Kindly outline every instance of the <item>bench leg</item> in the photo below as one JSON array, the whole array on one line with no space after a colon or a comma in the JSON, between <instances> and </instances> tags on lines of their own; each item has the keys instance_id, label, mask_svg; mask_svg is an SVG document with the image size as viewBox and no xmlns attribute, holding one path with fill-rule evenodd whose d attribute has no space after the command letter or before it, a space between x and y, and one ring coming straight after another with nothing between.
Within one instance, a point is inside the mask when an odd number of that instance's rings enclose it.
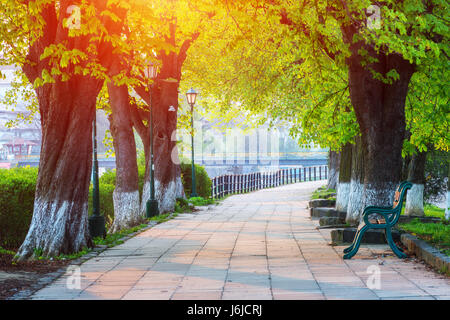
<instances>
[{"instance_id":1,"label":"bench leg","mask_svg":"<svg viewBox=\"0 0 450 320\"><path fill-rule=\"evenodd\" d=\"M358 237L359 234L361 230L360 228L355 234L354 240L353 241L351 245L343 250L344 253L348 253L349 252L353 249L355 245L355 241Z\"/></svg>"},{"instance_id":2,"label":"bench leg","mask_svg":"<svg viewBox=\"0 0 450 320\"><path fill-rule=\"evenodd\" d=\"M401 249L396 246L392 238L391 228L387 228L385 229L385 233L387 240L387 241L392 250L397 256L398 258L402 259L407 257L407 256Z\"/></svg>"},{"instance_id":3,"label":"bench leg","mask_svg":"<svg viewBox=\"0 0 450 320\"><path fill-rule=\"evenodd\" d=\"M343 259L350 259L356 254L359 249L361 242L363 236L365 232L368 228L367 226L363 226L355 235L355 239L354 237L353 243L350 247L345 249L346 250L348 249L347 253L343 256Z\"/></svg>"}]
</instances>

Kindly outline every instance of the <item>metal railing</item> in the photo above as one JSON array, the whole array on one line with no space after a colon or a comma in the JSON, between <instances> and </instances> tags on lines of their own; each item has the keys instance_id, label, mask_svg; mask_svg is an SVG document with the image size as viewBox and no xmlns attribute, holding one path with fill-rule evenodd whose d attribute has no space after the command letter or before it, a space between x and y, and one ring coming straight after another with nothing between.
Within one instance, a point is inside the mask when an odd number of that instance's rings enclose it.
<instances>
[{"instance_id":1,"label":"metal railing","mask_svg":"<svg viewBox=\"0 0 450 320\"><path fill-rule=\"evenodd\" d=\"M268 172L258 172L256 173L224 175L218 176L212 179L211 194L212 198L217 199L221 198L230 194L235 194L244 193L267 188L275 187L287 184L301 182L327 179L328 175L328 166L313 166L315 167L292 168L284 169Z\"/></svg>"}]
</instances>

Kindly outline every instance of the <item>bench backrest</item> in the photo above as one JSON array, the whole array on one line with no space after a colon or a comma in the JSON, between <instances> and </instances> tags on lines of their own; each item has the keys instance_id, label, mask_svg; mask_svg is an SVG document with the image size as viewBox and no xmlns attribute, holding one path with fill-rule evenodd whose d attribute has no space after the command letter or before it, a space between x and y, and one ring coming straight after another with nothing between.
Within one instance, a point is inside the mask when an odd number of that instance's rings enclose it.
<instances>
[{"instance_id":1,"label":"bench backrest","mask_svg":"<svg viewBox=\"0 0 450 320\"><path fill-rule=\"evenodd\" d=\"M400 183L396 189L394 197L393 208L394 209L401 203L402 203L407 189L409 189L413 186L412 185L409 181L404 181Z\"/></svg>"},{"instance_id":2,"label":"bench backrest","mask_svg":"<svg viewBox=\"0 0 450 320\"><path fill-rule=\"evenodd\" d=\"M412 183L408 181L404 181L400 183L396 189L395 193L393 206L392 208L394 211L394 216L391 217L392 221L392 223L396 223L401 213L403 200L406 194L406 191L412 187Z\"/></svg>"}]
</instances>

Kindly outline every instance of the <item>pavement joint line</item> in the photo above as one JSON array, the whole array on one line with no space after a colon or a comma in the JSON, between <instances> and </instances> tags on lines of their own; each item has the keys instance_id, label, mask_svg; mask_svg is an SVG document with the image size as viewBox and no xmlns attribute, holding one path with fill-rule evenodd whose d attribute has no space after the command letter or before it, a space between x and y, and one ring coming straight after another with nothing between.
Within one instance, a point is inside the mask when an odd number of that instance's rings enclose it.
<instances>
[{"instance_id":1,"label":"pavement joint line","mask_svg":"<svg viewBox=\"0 0 450 320\"><path fill-rule=\"evenodd\" d=\"M192 262L189 267L186 271L183 277L180 281L178 285L171 295L169 299L169 300L173 300L173 298L178 292L179 294L179 290L181 287L182 280L185 279L187 274L188 274L192 267L192 265L195 260L198 256L198 255L203 249L211 238L213 236L214 232L211 232L209 236L208 235L208 240L205 241L201 247L196 253L193 259L192 258ZM213 219L213 215L211 215L207 221L209 222L210 221ZM225 222L225 221L221 223L220 226L217 226L216 230L220 228ZM203 223L205 223L205 221L203 221L197 225L197 227ZM231 218L231 217L226 221L228 222Z\"/></svg>"},{"instance_id":2,"label":"pavement joint line","mask_svg":"<svg viewBox=\"0 0 450 320\"><path fill-rule=\"evenodd\" d=\"M295 236L295 234L292 228L292 217L293 213L291 210L289 217L290 230L292 237L294 240L302 257L302 258L306 263L307 268L309 272L314 280L315 283L318 287L321 293L322 297L326 300L328 300L327 296L325 295L323 290L318 281L316 277L312 271L310 266L305 256L298 240Z\"/></svg>"},{"instance_id":3,"label":"pavement joint line","mask_svg":"<svg viewBox=\"0 0 450 320\"><path fill-rule=\"evenodd\" d=\"M83 286L84 290L69 298L95 299L99 298L130 299L178 299L207 297L209 292L214 292L215 299L281 299L285 298L342 299L450 299L446 291L450 289L450 283L447 278L425 269L414 261L401 261L389 256L380 260L378 253L384 250L375 246L364 249L361 253L361 259L343 260L341 256L341 247L329 246L329 229L318 230L314 228L317 222L310 219L304 206L314 188L319 187L318 183L303 183L263 192L253 192L228 198L212 211L203 210L195 215L188 215L168 221L144 235L139 239L125 242L118 251L109 251L106 255L120 255L110 260L106 258L90 263L88 269L95 273L87 277ZM368 275L364 272L371 263L377 265L381 262L380 268L384 275L381 289L372 290L366 282ZM44 299L57 289L61 282L46 286L51 290L33 297ZM84 285L95 285L95 290L87 291ZM126 282L113 284L124 275ZM121 271L110 273L101 281L103 275L112 270ZM120 285L120 292L114 291L114 285ZM165 288L166 293L159 293L159 287ZM143 258L133 257L139 253L143 254Z\"/></svg>"},{"instance_id":4,"label":"pavement joint line","mask_svg":"<svg viewBox=\"0 0 450 320\"><path fill-rule=\"evenodd\" d=\"M224 292L225 292L225 288L229 278L229 274L231 263L231 262L236 246L240 234L244 228L244 227L247 222L243 222L235 238L232 250L231 249L230 256L228 262L226 276L224 281L224 285L222 291L221 290L220 300L223 300ZM241 212L243 210L242 209L240 210L233 215L235 215ZM247 203L245 207L249 207ZM256 210L255 212L252 216L257 213L256 212Z\"/></svg>"},{"instance_id":5,"label":"pavement joint line","mask_svg":"<svg viewBox=\"0 0 450 320\"><path fill-rule=\"evenodd\" d=\"M272 274L269 261L268 239L267 237L268 233L268 228L269 224L271 221L275 212L276 205L275 207L274 205L271 213L269 218L268 216L267 222L265 228L265 233L264 231L265 239L265 243L266 263L269 276L270 291L272 299L273 300L274 300L273 287Z\"/></svg>"},{"instance_id":6,"label":"pavement joint line","mask_svg":"<svg viewBox=\"0 0 450 320\"><path fill-rule=\"evenodd\" d=\"M169 247L155 260L151 266L147 268L147 269L140 278L135 281L134 285L130 286L130 289L125 292L121 297L122 298L126 296L142 278L148 273L151 269L161 258L162 257L179 242L186 237L187 234L189 234L189 231L185 233L182 238L179 239ZM164 234L172 230L170 229L166 229L166 231ZM201 222L200 222L196 225L198 226ZM142 245L140 248L144 247L144 245ZM156 239L156 238L152 240L152 241Z\"/></svg>"},{"instance_id":7,"label":"pavement joint line","mask_svg":"<svg viewBox=\"0 0 450 320\"><path fill-rule=\"evenodd\" d=\"M67 273L67 269L72 266L80 266L91 259L99 257L100 254L109 249L107 245L99 245L94 247L92 251L74 260L68 265L56 271L57 275L53 279L48 285L41 288L35 289L31 291L27 295L22 297L20 294L20 292L13 296L12 299L17 295L20 299L33 298L33 296L41 290L45 288L50 284L57 281L63 277ZM125 241L130 239L148 230L153 228L159 224L150 221L147 226L133 233L126 235L118 240ZM101 275L100 275L93 281L84 289L79 292L76 297L80 296L83 292L100 278L103 274L108 272L112 270L118 263L114 266L113 266Z\"/></svg>"}]
</instances>

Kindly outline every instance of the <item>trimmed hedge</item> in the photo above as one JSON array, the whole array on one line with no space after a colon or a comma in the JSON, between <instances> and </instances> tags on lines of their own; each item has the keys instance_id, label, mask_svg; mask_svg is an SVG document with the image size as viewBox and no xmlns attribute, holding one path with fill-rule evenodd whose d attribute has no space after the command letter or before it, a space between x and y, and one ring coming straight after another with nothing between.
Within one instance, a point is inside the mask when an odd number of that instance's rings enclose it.
<instances>
[{"instance_id":1,"label":"trimmed hedge","mask_svg":"<svg viewBox=\"0 0 450 320\"><path fill-rule=\"evenodd\" d=\"M199 165L195 164L196 189L198 195L204 198L211 198L211 189L212 183L204 167ZM184 189L186 197L190 197L191 192L192 188L192 168L191 163L180 163L181 171L181 176Z\"/></svg>"},{"instance_id":2,"label":"trimmed hedge","mask_svg":"<svg viewBox=\"0 0 450 320\"><path fill-rule=\"evenodd\" d=\"M198 195L204 198L209 198L211 195L211 189L212 183L204 167L199 165L195 165L196 175L196 186ZM181 174L182 182L186 196L188 199L191 192L191 181L192 177L191 170L191 163L181 163ZM109 170L102 175L99 180L100 186L100 190L102 185L115 185L116 179L116 171L115 169ZM139 191L141 198L144 183L145 173L145 166L139 163L138 167Z\"/></svg>"},{"instance_id":3,"label":"trimmed hedge","mask_svg":"<svg viewBox=\"0 0 450 320\"><path fill-rule=\"evenodd\" d=\"M0 246L9 249L17 249L23 242L27 234L32 217L38 168L28 168L0 169ZM114 169L103 174L99 179L100 189L100 213L104 215L107 224L107 228L111 227L114 217L113 192L115 187L116 173ZM203 167L196 165L197 191L200 197L210 198L211 181ZM181 164L182 176L182 182L185 189L186 196L189 197L191 190L191 164ZM142 196L142 192L145 172L145 167L139 165L139 191ZM89 215L92 215L92 184L89 189Z\"/></svg>"},{"instance_id":4,"label":"trimmed hedge","mask_svg":"<svg viewBox=\"0 0 450 320\"><path fill-rule=\"evenodd\" d=\"M113 192L115 188L114 184L102 183L100 181L99 190L100 214L104 215L108 230L111 225L114 219L114 215ZM93 208L92 203L93 187L91 183L89 190L89 201L88 203L89 217L92 213Z\"/></svg>"},{"instance_id":5,"label":"trimmed hedge","mask_svg":"<svg viewBox=\"0 0 450 320\"><path fill-rule=\"evenodd\" d=\"M0 169L0 246L10 249L18 248L24 240L28 231L31 221L33 212L35 192L38 168L13 168L11 169Z\"/></svg>"}]
</instances>

